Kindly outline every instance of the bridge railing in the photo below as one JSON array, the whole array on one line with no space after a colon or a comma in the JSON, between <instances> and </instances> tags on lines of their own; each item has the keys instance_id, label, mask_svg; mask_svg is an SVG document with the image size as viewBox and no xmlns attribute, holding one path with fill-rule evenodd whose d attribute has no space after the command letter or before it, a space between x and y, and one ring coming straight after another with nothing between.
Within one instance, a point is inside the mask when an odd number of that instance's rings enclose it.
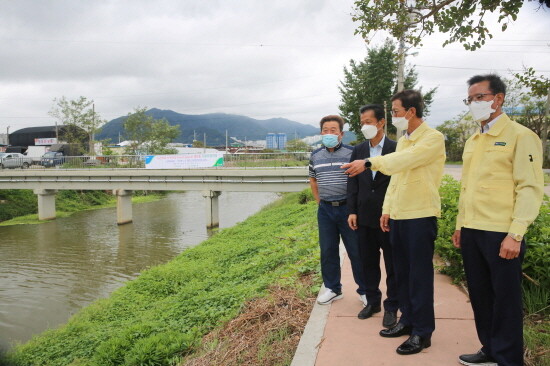
<instances>
[{"instance_id":1,"label":"bridge railing","mask_svg":"<svg viewBox=\"0 0 550 366\"><path fill-rule=\"evenodd\" d=\"M103 156L67 156L47 158L43 158L33 161L31 166L25 166L25 168L36 169L123 169L127 168L136 169L146 169L146 155L105 155ZM281 153L244 153L224 154L223 166L213 167L210 169L239 168L273 168L304 167L308 165L310 154L309 152L285 152ZM177 154L180 155L193 155L197 156L201 154ZM12 168L19 168L19 166L15 166Z\"/></svg>"}]
</instances>

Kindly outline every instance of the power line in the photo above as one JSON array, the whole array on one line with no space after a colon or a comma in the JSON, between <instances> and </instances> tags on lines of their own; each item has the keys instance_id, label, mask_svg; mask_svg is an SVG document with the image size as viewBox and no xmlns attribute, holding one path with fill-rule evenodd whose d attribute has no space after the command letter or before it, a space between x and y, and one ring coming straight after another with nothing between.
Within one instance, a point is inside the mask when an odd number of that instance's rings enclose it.
<instances>
[{"instance_id":1,"label":"power line","mask_svg":"<svg viewBox=\"0 0 550 366\"><path fill-rule=\"evenodd\" d=\"M139 46L146 45L179 45L189 47L233 47L272 48L342 48L357 49L357 46L328 45L326 44L312 44L308 45L304 44L268 44L258 43L254 44L218 43L190 43L182 41L127 41L105 40L88 40L66 39L40 39L18 38L0 38L1 41L24 42L35 42L58 43L77 43L94 44L135 45Z\"/></svg>"},{"instance_id":2,"label":"power line","mask_svg":"<svg viewBox=\"0 0 550 366\"><path fill-rule=\"evenodd\" d=\"M433 68L448 69L469 70L477 70L484 69L479 67L475 68L461 67L440 66L428 65L423 65L415 64L416 67ZM520 69L493 69L485 68L485 70L496 71L506 71L504 72L512 71L516 71L521 72L526 70ZM544 72L542 73L550 72L550 70L535 70L538 72Z\"/></svg>"}]
</instances>

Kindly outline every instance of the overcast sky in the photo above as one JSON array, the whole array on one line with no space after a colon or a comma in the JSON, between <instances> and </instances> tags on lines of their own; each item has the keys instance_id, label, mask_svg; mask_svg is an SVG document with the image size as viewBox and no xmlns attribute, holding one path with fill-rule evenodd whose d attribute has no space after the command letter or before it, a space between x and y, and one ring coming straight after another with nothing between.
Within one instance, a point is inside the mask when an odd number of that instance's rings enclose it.
<instances>
[{"instance_id":1,"label":"overcast sky","mask_svg":"<svg viewBox=\"0 0 550 366\"><path fill-rule=\"evenodd\" d=\"M323 115L338 113L339 96L338 86L343 77L343 68L351 59L360 60L366 56L366 46L360 36L354 36L355 25L351 19L353 0L289 0L269 1L255 0L221 1L205 0L125 1L24 1L0 0L0 133L30 126L53 125L54 121L48 114L55 98L65 97L72 99L82 96L95 100L95 109L105 119L109 120L126 114L138 106L154 107L189 114L221 112L244 115L260 119L280 117L315 125ZM439 87L431 113L426 119L433 127L465 110L462 100L466 93L465 80L474 74L495 71L508 78L511 70L521 70L523 66L532 66L550 77L550 9L538 10L538 2L526 2L517 20L504 33L495 32L495 38L479 51L469 53L456 44L442 49L443 35L429 36L416 56L408 58L407 63L416 65L423 88ZM380 45L386 37L380 32L374 36L372 46Z\"/></svg>"}]
</instances>

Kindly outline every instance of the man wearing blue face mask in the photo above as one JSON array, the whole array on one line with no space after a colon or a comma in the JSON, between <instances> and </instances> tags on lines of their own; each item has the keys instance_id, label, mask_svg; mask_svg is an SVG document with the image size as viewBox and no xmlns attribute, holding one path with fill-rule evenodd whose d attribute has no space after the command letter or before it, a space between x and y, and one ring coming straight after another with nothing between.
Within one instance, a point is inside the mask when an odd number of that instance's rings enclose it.
<instances>
[{"instance_id":1,"label":"man wearing blue face mask","mask_svg":"<svg viewBox=\"0 0 550 366\"><path fill-rule=\"evenodd\" d=\"M347 193L347 177L339 167L349 162L353 147L342 144L344 120L340 116L330 115L321 119L320 123L323 147L312 152L309 167L310 184L314 197L319 205L317 214L319 230L319 239L321 255L321 269L324 285L326 289L316 301L320 304L325 305L342 298L341 272L339 250L340 237L342 239L350 260L354 279L358 286L357 292L361 295L366 294L358 248L357 234L348 226Z\"/></svg>"}]
</instances>

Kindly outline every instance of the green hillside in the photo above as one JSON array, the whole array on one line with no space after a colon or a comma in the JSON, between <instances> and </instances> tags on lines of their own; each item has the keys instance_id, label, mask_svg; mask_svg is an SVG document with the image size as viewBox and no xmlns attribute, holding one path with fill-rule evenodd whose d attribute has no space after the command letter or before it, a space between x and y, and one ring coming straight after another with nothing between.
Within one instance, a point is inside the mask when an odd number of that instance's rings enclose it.
<instances>
[{"instance_id":1,"label":"green hillside","mask_svg":"<svg viewBox=\"0 0 550 366\"><path fill-rule=\"evenodd\" d=\"M318 134L319 128L282 118L276 118L264 120L259 120L244 116L220 113L197 115L182 114L169 110L163 110L152 108L145 113L157 119L165 118L172 125L180 125L181 135L173 142L192 143L195 133L198 140L202 141L205 133L208 146L225 145L225 135L227 129L229 137L235 137L239 139L257 140L266 138L266 134L270 132L279 133L286 133L289 140L295 137L301 138ZM113 120L104 125L102 129L96 136L99 140L108 138L114 142L118 142L119 132L122 139L125 139L123 125L126 115Z\"/></svg>"}]
</instances>

